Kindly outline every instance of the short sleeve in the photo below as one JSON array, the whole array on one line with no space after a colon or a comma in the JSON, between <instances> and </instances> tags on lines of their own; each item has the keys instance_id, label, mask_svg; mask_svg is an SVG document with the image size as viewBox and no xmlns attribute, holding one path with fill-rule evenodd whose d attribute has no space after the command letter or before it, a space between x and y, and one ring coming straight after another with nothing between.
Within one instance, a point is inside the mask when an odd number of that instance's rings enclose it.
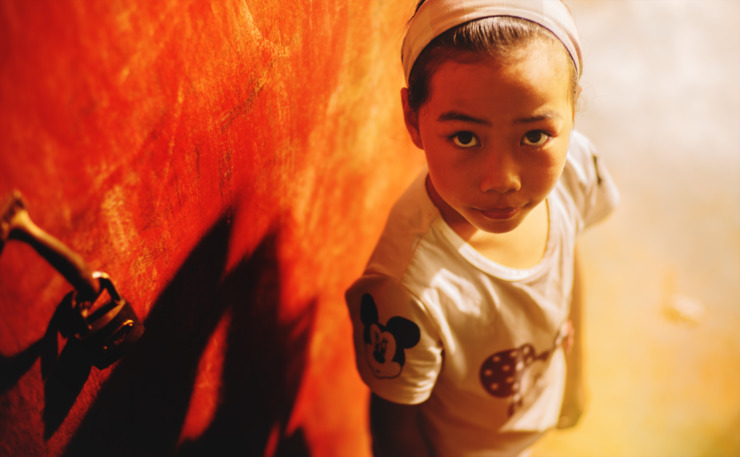
<instances>
[{"instance_id":1,"label":"short sleeve","mask_svg":"<svg viewBox=\"0 0 740 457\"><path fill-rule=\"evenodd\" d=\"M582 219L582 229L587 228L601 221L614 211L619 201L619 192L592 142L575 130L572 134L566 165L563 173L562 180L573 200Z\"/></svg>"},{"instance_id":2,"label":"short sleeve","mask_svg":"<svg viewBox=\"0 0 740 457\"><path fill-rule=\"evenodd\" d=\"M402 404L417 404L426 400L431 393L442 364L442 348L433 323L420 301L415 298L397 281L382 275L367 275L359 279L345 294L353 329L353 339L358 371L364 383L377 395L389 401Z\"/></svg>"}]
</instances>

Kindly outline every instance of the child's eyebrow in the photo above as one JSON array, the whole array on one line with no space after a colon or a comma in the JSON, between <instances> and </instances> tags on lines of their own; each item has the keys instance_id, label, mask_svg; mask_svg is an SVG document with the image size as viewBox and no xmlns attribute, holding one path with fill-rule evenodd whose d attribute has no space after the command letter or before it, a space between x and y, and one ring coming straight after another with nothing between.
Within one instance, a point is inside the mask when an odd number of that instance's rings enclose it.
<instances>
[{"instance_id":1,"label":"child's eyebrow","mask_svg":"<svg viewBox=\"0 0 740 457\"><path fill-rule=\"evenodd\" d=\"M450 121L460 121L486 125L488 126L492 125L487 120L474 117L461 112L455 111L450 111L442 113L437 119L439 122Z\"/></svg>"},{"instance_id":2,"label":"child's eyebrow","mask_svg":"<svg viewBox=\"0 0 740 457\"><path fill-rule=\"evenodd\" d=\"M514 122L515 124L530 123L538 122L546 120L561 120L562 116L557 112L548 110L536 115L531 116L523 118L515 119Z\"/></svg>"},{"instance_id":3,"label":"child's eyebrow","mask_svg":"<svg viewBox=\"0 0 740 457\"><path fill-rule=\"evenodd\" d=\"M479 118L457 111L449 111L441 114L440 115L437 120L438 122L453 121L460 121L491 126L490 122L484 119ZM513 124L533 123L545 120L559 120L563 118L558 112L548 110L538 114L513 120Z\"/></svg>"}]
</instances>

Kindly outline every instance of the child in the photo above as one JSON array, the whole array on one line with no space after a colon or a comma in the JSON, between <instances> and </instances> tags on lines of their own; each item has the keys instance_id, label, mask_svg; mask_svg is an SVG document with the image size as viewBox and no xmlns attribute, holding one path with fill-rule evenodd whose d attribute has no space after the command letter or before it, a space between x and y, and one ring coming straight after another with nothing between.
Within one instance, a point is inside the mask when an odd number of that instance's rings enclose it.
<instances>
[{"instance_id":1,"label":"child","mask_svg":"<svg viewBox=\"0 0 740 457\"><path fill-rule=\"evenodd\" d=\"M409 24L401 54L407 85L401 92L406 127L414 144L425 151L427 167L394 206L383 234L362 277L347 292L359 374L372 391L370 411L375 456L514 456L526 451L548 428L574 425L583 409L580 338L580 304L575 242L582 230L607 216L617 202L616 188L598 160L591 142L572 128L580 88L581 56L576 30L567 8L558 0L423 0Z\"/></svg>"}]
</instances>

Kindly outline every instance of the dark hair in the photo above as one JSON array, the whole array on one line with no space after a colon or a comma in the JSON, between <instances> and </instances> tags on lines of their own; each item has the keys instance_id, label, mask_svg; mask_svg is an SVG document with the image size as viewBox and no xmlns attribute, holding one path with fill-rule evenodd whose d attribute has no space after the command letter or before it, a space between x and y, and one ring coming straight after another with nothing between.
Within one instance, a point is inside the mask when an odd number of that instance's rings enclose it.
<instances>
[{"instance_id":1,"label":"dark hair","mask_svg":"<svg viewBox=\"0 0 740 457\"><path fill-rule=\"evenodd\" d=\"M497 16L484 18L461 24L439 35L428 44L419 55L410 72L408 84L409 92L409 105L415 112L425 103L429 95L429 80L439 66L446 61L451 60L463 62L476 60L483 56L504 57L537 39L554 40L559 44L570 65L571 101L575 102L578 85L578 75L576 67L564 46L550 31L540 25L525 19L508 16ZM416 7L416 12L426 0L421 0Z\"/></svg>"}]
</instances>

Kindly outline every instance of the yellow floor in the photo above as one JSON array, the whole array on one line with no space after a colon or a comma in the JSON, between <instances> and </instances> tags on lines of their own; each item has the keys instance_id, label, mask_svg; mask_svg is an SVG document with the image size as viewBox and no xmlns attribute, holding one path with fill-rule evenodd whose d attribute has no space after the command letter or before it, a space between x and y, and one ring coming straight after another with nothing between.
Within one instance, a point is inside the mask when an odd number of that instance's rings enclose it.
<instances>
[{"instance_id":1,"label":"yellow floor","mask_svg":"<svg viewBox=\"0 0 740 457\"><path fill-rule=\"evenodd\" d=\"M618 212L606 223L587 234L582 244L587 277L587 358L591 406L576 429L548 434L536 447L532 457L705 457L740 456L740 31L740 0L566 0L576 18L584 48L584 92L576 126L594 140L620 188L623 200Z\"/></svg>"}]
</instances>

